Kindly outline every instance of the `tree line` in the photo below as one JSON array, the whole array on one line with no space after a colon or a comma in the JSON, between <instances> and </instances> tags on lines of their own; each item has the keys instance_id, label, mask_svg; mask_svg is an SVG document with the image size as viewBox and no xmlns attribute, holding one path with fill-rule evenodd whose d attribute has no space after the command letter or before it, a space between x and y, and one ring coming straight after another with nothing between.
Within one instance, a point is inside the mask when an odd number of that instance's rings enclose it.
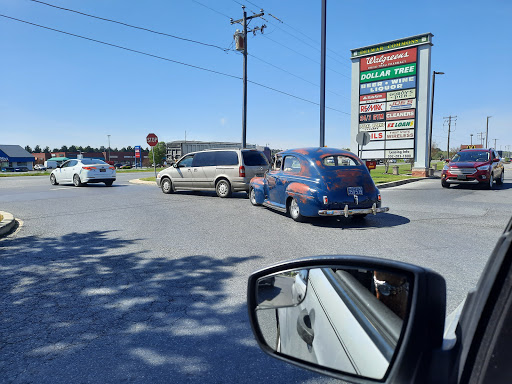
<instances>
[{"instance_id":1,"label":"tree line","mask_svg":"<svg viewBox=\"0 0 512 384\"><path fill-rule=\"evenodd\" d=\"M107 148L101 145L99 148L88 146L85 147L72 145L68 147L69 146L64 145L59 148L54 148L51 151L49 146L47 146L43 149L37 144L33 149L27 145L24 149L30 153L41 153L64 152L73 152L96 153L101 153L109 150ZM111 148L111 152L134 152L134 149L131 145L127 147L122 147L121 149L115 148ZM144 151L149 151L149 148L145 148Z\"/></svg>"}]
</instances>

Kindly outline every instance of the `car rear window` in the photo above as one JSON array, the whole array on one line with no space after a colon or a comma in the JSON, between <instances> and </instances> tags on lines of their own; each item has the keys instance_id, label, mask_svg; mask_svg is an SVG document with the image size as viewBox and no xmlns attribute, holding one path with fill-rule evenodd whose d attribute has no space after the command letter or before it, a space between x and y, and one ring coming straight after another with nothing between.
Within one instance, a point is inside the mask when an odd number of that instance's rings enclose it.
<instances>
[{"instance_id":1,"label":"car rear window","mask_svg":"<svg viewBox=\"0 0 512 384\"><path fill-rule=\"evenodd\" d=\"M466 152L460 152L455 155L452 159L453 162L481 162L488 161L489 159L489 152L485 151L470 151Z\"/></svg>"},{"instance_id":2,"label":"car rear window","mask_svg":"<svg viewBox=\"0 0 512 384\"><path fill-rule=\"evenodd\" d=\"M244 161L245 166L268 166L268 163L266 157L261 152L257 151L243 151L242 154Z\"/></svg>"},{"instance_id":3,"label":"car rear window","mask_svg":"<svg viewBox=\"0 0 512 384\"><path fill-rule=\"evenodd\" d=\"M81 160L82 164L88 165L97 164L106 164L105 162L99 159L83 159Z\"/></svg>"},{"instance_id":4,"label":"car rear window","mask_svg":"<svg viewBox=\"0 0 512 384\"><path fill-rule=\"evenodd\" d=\"M360 164L360 162L354 158L348 156L340 155L334 155L330 156L327 156L322 159L322 162L324 166L331 167L355 166L361 165Z\"/></svg>"}]
</instances>

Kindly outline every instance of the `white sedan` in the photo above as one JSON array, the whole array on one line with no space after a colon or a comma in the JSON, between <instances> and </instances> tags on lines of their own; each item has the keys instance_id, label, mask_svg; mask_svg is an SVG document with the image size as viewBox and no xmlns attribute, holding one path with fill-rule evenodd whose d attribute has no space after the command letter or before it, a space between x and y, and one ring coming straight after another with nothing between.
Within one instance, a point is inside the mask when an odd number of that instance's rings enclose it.
<instances>
[{"instance_id":1,"label":"white sedan","mask_svg":"<svg viewBox=\"0 0 512 384\"><path fill-rule=\"evenodd\" d=\"M106 186L111 186L116 179L116 174L115 167L110 165L99 159L72 159L65 162L50 173L50 181L52 185L57 185L60 183L72 183L78 187L88 183L105 183Z\"/></svg>"}]
</instances>

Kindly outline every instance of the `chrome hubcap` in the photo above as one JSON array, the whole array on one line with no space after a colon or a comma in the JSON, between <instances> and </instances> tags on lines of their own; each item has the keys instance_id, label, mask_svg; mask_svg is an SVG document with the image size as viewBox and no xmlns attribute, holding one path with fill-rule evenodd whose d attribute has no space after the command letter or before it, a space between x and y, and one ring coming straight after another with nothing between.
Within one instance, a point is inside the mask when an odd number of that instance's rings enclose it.
<instances>
[{"instance_id":1,"label":"chrome hubcap","mask_svg":"<svg viewBox=\"0 0 512 384\"><path fill-rule=\"evenodd\" d=\"M164 181L164 189L166 192L170 190L170 183L168 181Z\"/></svg>"},{"instance_id":2,"label":"chrome hubcap","mask_svg":"<svg viewBox=\"0 0 512 384\"><path fill-rule=\"evenodd\" d=\"M219 192L221 195L225 195L227 192L227 187L226 183L222 182L219 185Z\"/></svg>"},{"instance_id":3,"label":"chrome hubcap","mask_svg":"<svg viewBox=\"0 0 512 384\"><path fill-rule=\"evenodd\" d=\"M252 203L256 203L255 197L255 193L253 189L251 189L250 194L250 199Z\"/></svg>"}]
</instances>

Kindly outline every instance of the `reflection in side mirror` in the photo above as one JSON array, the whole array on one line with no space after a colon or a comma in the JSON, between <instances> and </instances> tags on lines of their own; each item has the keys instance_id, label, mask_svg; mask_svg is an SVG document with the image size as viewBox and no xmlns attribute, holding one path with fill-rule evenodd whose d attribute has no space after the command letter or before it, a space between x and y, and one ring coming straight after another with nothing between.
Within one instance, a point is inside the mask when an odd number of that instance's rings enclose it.
<instances>
[{"instance_id":1,"label":"reflection in side mirror","mask_svg":"<svg viewBox=\"0 0 512 384\"><path fill-rule=\"evenodd\" d=\"M345 373L381 380L385 375L392 359L399 347L399 341L410 312L410 293L413 288L412 278L406 274L350 267L325 265L318 267L293 270L261 277L256 281L255 326L259 328L266 344L278 354L295 358L305 363L328 368Z\"/></svg>"},{"instance_id":2,"label":"reflection in side mirror","mask_svg":"<svg viewBox=\"0 0 512 384\"><path fill-rule=\"evenodd\" d=\"M176 168L178 167L177 163L173 163L172 165L175 169Z\"/></svg>"}]
</instances>

